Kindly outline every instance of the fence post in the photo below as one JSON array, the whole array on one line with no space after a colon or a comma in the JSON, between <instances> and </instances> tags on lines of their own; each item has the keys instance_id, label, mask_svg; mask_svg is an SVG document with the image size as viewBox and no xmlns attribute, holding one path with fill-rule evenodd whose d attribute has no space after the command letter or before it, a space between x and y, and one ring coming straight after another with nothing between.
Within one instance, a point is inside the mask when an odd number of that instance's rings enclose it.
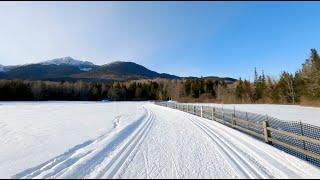
<instances>
[{"instance_id":1,"label":"fence post","mask_svg":"<svg viewBox=\"0 0 320 180\"><path fill-rule=\"evenodd\" d=\"M266 120L264 122L263 120L263 125L264 139L266 143L271 144L272 144L271 140L270 142L269 139L271 136L270 131L268 129L269 125L268 120L268 116L266 116Z\"/></svg>"},{"instance_id":2,"label":"fence post","mask_svg":"<svg viewBox=\"0 0 320 180\"><path fill-rule=\"evenodd\" d=\"M212 111L212 121L216 120L215 119L215 108L213 106Z\"/></svg>"},{"instance_id":3,"label":"fence post","mask_svg":"<svg viewBox=\"0 0 320 180\"><path fill-rule=\"evenodd\" d=\"M300 121L300 127L301 135L304 136L302 124L301 119ZM305 141L303 139L303 147L306 151L307 150L306 147ZM306 154L305 157L306 161L308 161L308 158Z\"/></svg>"},{"instance_id":4,"label":"fence post","mask_svg":"<svg viewBox=\"0 0 320 180\"><path fill-rule=\"evenodd\" d=\"M249 121L248 114L248 112L246 112L246 121ZM247 127L249 130L249 125L251 124L247 123Z\"/></svg>"},{"instance_id":5,"label":"fence post","mask_svg":"<svg viewBox=\"0 0 320 180\"><path fill-rule=\"evenodd\" d=\"M232 116L232 127L235 128L236 126L236 120L235 109L234 107L234 112Z\"/></svg>"},{"instance_id":6,"label":"fence post","mask_svg":"<svg viewBox=\"0 0 320 180\"><path fill-rule=\"evenodd\" d=\"M224 110L222 106L222 122L224 125Z\"/></svg>"}]
</instances>

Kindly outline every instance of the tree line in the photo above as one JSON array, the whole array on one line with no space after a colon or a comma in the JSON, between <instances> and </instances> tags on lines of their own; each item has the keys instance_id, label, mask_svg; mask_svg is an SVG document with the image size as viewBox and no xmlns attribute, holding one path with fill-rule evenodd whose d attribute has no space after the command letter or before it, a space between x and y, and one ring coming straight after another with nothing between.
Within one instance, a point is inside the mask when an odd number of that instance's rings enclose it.
<instances>
[{"instance_id":1,"label":"tree line","mask_svg":"<svg viewBox=\"0 0 320 180\"><path fill-rule=\"evenodd\" d=\"M263 71L260 75L255 68L254 73L254 79L251 83L249 80L239 78L239 80L233 84L226 84L222 82L212 82L202 79L185 81L184 86L184 92L179 98L184 101L197 101L201 102L205 101L209 102L226 103L264 103L289 104L320 105L320 57L316 49L311 49L310 55L298 70L294 73L283 71L277 79L270 76L266 76Z\"/></svg>"},{"instance_id":2,"label":"tree line","mask_svg":"<svg viewBox=\"0 0 320 180\"><path fill-rule=\"evenodd\" d=\"M248 103L253 103L257 102L266 103L296 104L319 104L320 100L320 59L319 55L315 49L311 49L310 57L306 59L301 68L293 74L285 71L281 73L280 77L277 79L272 78L269 76L265 76L263 72L262 75L258 75L255 69L255 76L253 84L246 80L239 79L235 88L235 94L236 98L239 102Z\"/></svg>"},{"instance_id":3,"label":"tree line","mask_svg":"<svg viewBox=\"0 0 320 180\"><path fill-rule=\"evenodd\" d=\"M82 100L87 101L94 101L106 99L117 101L134 100L153 100L157 99L162 100L167 100L168 96L163 88L163 85L156 82L142 83L133 82L127 83L123 83L117 82L112 84L108 83L91 83L80 81L74 83L65 81L60 82L42 81L13 80L0 80L0 100L5 101L13 100L17 101L24 100L22 101L34 100L38 101L57 100L67 100L78 101Z\"/></svg>"}]
</instances>

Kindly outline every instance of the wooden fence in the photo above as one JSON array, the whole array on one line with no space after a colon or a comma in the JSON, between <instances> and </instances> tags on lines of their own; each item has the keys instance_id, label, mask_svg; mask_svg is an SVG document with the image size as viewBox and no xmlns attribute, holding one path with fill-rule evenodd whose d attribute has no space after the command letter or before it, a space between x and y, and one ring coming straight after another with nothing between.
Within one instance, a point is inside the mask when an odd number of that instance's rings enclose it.
<instances>
[{"instance_id":1,"label":"wooden fence","mask_svg":"<svg viewBox=\"0 0 320 180\"><path fill-rule=\"evenodd\" d=\"M241 112L233 110L213 107L180 103L166 102L156 102L155 104L176 109L208 119L219 122L225 125L243 132L255 137L265 142L289 153L310 162L311 163L320 167L320 127L315 126L299 122L290 122L278 120L274 118L255 114L246 112Z\"/></svg>"}]
</instances>

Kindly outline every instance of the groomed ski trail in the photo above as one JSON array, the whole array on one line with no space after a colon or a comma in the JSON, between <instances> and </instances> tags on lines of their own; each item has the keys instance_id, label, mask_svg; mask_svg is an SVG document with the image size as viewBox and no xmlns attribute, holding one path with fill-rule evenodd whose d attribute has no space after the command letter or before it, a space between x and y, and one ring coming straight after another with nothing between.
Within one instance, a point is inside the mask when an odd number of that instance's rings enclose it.
<instances>
[{"instance_id":1,"label":"groomed ski trail","mask_svg":"<svg viewBox=\"0 0 320 180\"><path fill-rule=\"evenodd\" d=\"M16 174L13 178L128 178L250 178L320 178L320 169L297 158L283 152L240 132L213 121L208 120L180 111L155 105L151 103L145 103L139 116L132 118L132 123L122 127L117 127L123 116L117 117L114 131L76 146L65 153L44 163Z\"/></svg>"},{"instance_id":2,"label":"groomed ski trail","mask_svg":"<svg viewBox=\"0 0 320 180\"><path fill-rule=\"evenodd\" d=\"M148 106L156 115L156 119L154 129L145 140L136 156L122 173L117 177L124 178L225 178L245 178L249 179L290 178L315 178L320 177L320 172L318 168L302 160L288 154L238 131L213 121L202 118L177 110L164 107L155 107L155 105ZM169 158L168 154L169 154L175 158ZM138 163L147 165L140 165ZM161 138L157 137L161 135Z\"/></svg>"}]
</instances>

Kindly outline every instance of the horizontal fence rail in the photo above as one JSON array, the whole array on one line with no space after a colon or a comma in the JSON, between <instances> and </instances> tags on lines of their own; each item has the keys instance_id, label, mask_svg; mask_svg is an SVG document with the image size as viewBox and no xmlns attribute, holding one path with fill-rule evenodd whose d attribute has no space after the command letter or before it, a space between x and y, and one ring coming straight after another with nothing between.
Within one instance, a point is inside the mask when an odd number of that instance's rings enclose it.
<instances>
[{"instance_id":1,"label":"horizontal fence rail","mask_svg":"<svg viewBox=\"0 0 320 180\"><path fill-rule=\"evenodd\" d=\"M218 122L248 134L275 147L309 162L320 167L320 127L304 123L293 121L285 121L264 115L258 114L227 109L210 106L195 105L191 104L170 102L155 102L155 104L162 106L180 110L194 115Z\"/></svg>"}]
</instances>

